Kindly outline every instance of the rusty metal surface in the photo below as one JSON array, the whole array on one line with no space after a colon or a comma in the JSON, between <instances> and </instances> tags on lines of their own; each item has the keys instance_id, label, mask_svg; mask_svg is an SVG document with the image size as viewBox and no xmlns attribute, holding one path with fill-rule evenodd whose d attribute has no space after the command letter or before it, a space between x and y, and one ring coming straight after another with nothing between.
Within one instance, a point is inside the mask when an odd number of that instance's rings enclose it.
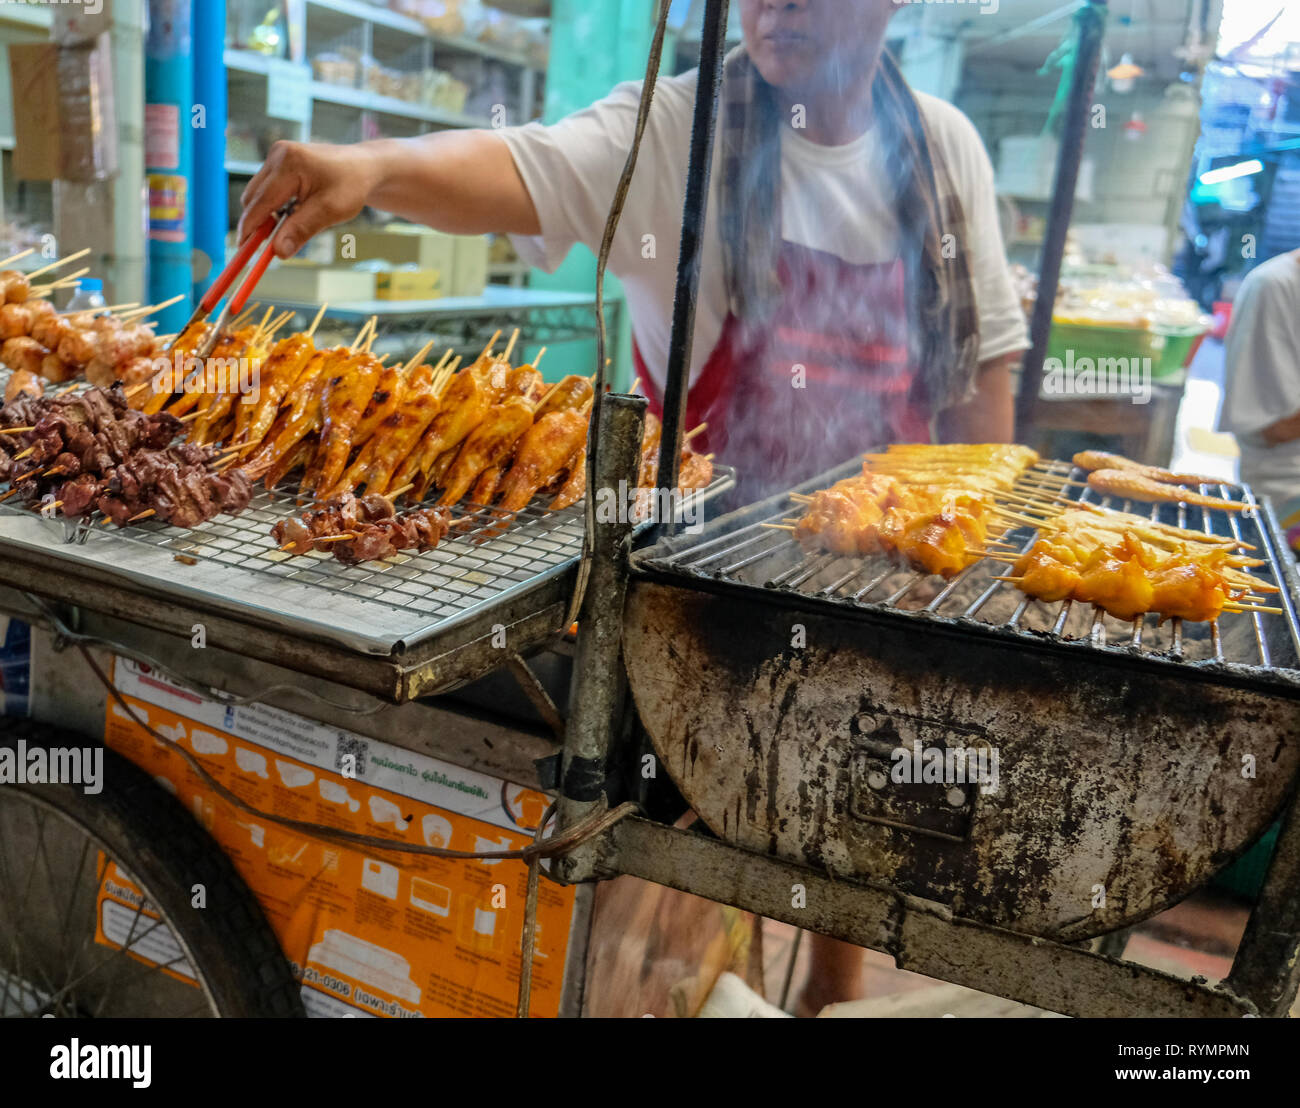
<instances>
[{"instance_id":1,"label":"rusty metal surface","mask_svg":"<svg viewBox=\"0 0 1300 1108\"><path fill-rule=\"evenodd\" d=\"M611 829L600 859L606 875L629 874L892 955L898 967L1057 1012L1080 1017L1237 1017L1256 1014L1255 1006L1223 987L1184 980L1145 966L1122 963L1093 952L957 918L942 905L873 885L833 879L813 870L694 834L632 817Z\"/></svg>"},{"instance_id":2,"label":"rusty metal surface","mask_svg":"<svg viewBox=\"0 0 1300 1108\"><path fill-rule=\"evenodd\" d=\"M1300 986L1300 818L1294 799L1285 817L1259 898L1238 948L1228 980L1235 992L1251 998L1265 1016L1284 1017L1289 1013Z\"/></svg>"},{"instance_id":3,"label":"rusty metal surface","mask_svg":"<svg viewBox=\"0 0 1300 1108\"><path fill-rule=\"evenodd\" d=\"M591 553L590 575L582 598L569 715L565 734L558 813L558 828L562 830L609 803L604 790L610 750L626 697L625 677L619 662L623 607L634 524L631 505L623 498L623 513L589 513ZM620 488L635 488L635 474L639 461L646 402L645 398L608 393L598 414L601 421L593 465L593 487L587 491L590 504ZM562 880L577 881L590 877L591 848L582 846L555 861L553 872Z\"/></svg>"},{"instance_id":4,"label":"rusty metal surface","mask_svg":"<svg viewBox=\"0 0 1300 1108\"><path fill-rule=\"evenodd\" d=\"M130 584L78 566L54 566L36 554L4 548L0 553L0 610L18 611L22 606L5 598L24 591L61 604L74 605L132 625L189 637L195 624L203 623L210 644L399 703L450 690L505 663L501 636L509 649L525 653L563 632L564 606L575 575L572 568L431 639L412 645L397 643L389 655L368 654L227 613L184 596L138 590Z\"/></svg>"},{"instance_id":5,"label":"rusty metal surface","mask_svg":"<svg viewBox=\"0 0 1300 1108\"><path fill-rule=\"evenodd\" d=\"M982 642L941 622L895 613L809 611L787 594L754 590L700 591L640 574L630 586L625 617L625 657L635 702L660 758L696 811L723 840L846 877L867 877L946 905L964 918L1067 941L1083 939L1133 923L1180 899L1241 852L1272 821L1292 784L1300 754L1300 716L1294 696L1207 679L1205 671L1163 663L1140 666L1102 651L1052 652L994 636ZM997 790L946 783L898 785L889 780L894 748L989 745L998 754ZM1241 774L1246 755L1254 759L1255 777Z\"/></svg>"}]
</instances>

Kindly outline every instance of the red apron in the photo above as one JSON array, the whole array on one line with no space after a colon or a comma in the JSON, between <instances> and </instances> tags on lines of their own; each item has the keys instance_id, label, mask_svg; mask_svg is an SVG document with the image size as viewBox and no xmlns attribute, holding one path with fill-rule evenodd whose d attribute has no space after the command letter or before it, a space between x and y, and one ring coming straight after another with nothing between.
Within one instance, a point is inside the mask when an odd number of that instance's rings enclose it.
<instances>
[{"instance_id":1,"label":"red apron","mask_svg":"<svg viewBox=\"0 0 1300 1108\"><path fill-rule=\"evenodd\" d=\"M729 314L720 338L688 395L687 429L707 420L708 428L691 445L737 468L745 503L787 488L886 442L928 442L930 411L911 361L902 261L854 266L831 254L783 241L778 266L782 295L770 319L746 325ZM663 397L650 376L634 342L634 359L653 411L661 416Z\"/></svg>"}]
</instances>

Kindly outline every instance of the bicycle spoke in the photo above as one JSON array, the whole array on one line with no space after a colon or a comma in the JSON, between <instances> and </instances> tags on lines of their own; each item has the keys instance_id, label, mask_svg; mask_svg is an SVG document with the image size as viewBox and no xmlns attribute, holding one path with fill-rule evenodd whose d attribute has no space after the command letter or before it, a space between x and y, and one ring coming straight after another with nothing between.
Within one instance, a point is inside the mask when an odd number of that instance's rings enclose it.
<instances>
[{"instance_id":1,"label":"bicycle spoke","mask_svg":"<svg viewBox=\"0 0 1300 1108\"><path fill-rule=\"evenodd\" d=\"M92 1015L99 1018L105 1005L114 992L124 967L130 965L131 961L126 955L132 952L136 924L142 918L148 918L144 913L144 898L138 906L125 942L106 962L116 961L112 974ZM141 941L164 923L162 919L158 919L144 932L138 937Z\"/></svg>"},{"instance_id":2,"label":"bicycle spoke","mask_svg":"<svg viewBox=\"0 0 1300 1108\"><path fill-rule=\"evenodd\" d=\"M21 903L10 917L15 924L11 938L11 950L14 961L13 972L20 984L25 982L31 990L37 988L39 984L36 980L29 980L24 969L22 954L18 939L21 932L21 921L26 918L26 910L31 886L35 873L35 851L25 881ZM56 987L41 968L40 970L44 985L51 991ZM12 878L9 874L6 859L5 871L6 875L6 886L12 894L13 889ZM42 824L37 818L36 809L31 809L33 821L39 836ZM9 984L6 980L6 1002L9 996ZM14 903L13 897L6 897L6 903ZM4 852L0 850L0 856L4 856Z\"/></svg>"},{"instance_id":3,"label":"bicycle spoke","mask_svg":"<svg viewBox=\"0 0 1300 1108\"><path fill-rule=\"evenodd\" d=\"M70 927L74 906L82 887L82 878L91 843L88 837L83 843L76 872L61 923L60 950L60 965L69 966L68 973L74 972L67 958L70 942ZM75 1011L76 1003L75 994L69 994L70 1005Z\"/></svg>"},{"instance_id":4,"label":"bicycle spoke","mask_svg":"<svg viewBox=\"0 0 1300 1108\"><path fill-rule=\"evenodd\" d=\"M78 985L86 981L108 965L120 966L123 957L135 940L135 926L143 915L142 905L138 907L125 943L114 950L107 956L59 990L43 1008L47 1008L53 1003L60 1000ZM159 920L153 922L152 926L142 933L138 938L143 939L163 922Z\"/></svg>"}]
</instances>

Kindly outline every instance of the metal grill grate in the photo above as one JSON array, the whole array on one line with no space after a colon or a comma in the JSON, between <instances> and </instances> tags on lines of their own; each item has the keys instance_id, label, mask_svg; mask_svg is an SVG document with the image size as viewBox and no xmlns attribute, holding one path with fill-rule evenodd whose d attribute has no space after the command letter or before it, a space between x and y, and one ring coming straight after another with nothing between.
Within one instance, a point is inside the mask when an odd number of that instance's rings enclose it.
<instances>
[{"instance_id":1,"label":"metal grill grate","mask_svg":"<svg viewBox=\"0 0 1300 1108\"><path fill-rule=\"evenodd\" d=\"M1278 557L1286 554L1256 506L1240 513L1170 504L1144 505L1098 496L1093 490L1068 483L1086 478L1086 474L1066 462L1055 462L1035 475L1052 495L1149 516L1152 520L1240 539L1258 548L1254 556L1269 562L1254 571L1262 582L1278 586L1282 592L1268 595L1267 605L1283 608L1283 614L1225 612L1216 623L1160 622L1154 614L1125 623L1097 609L1067 601L1047 604L1030 598L1009 583L995 579L1010 572L1003 563L982 559L947 581L904 568L884 557L854 558L805 552L789 533L763 526L803 514L803 507L787 495L770 502L730 529L724 516L696 542L671 541L647 552L637 564L651 569L806 596L813 600L927 614L975 625L1129 650L1182 661L1214 661L1275 668L1300 669L1300 633L1291 578L1283 571ZM1027 524L997 535L1021 552L1033 545L1037 531ZM1201 492L1254 505L1249 489L1225 485L1201 486ZM858 470L853 463L792 491L814 491Z\"/></svg>"},{"instance_id":2,"label":"metal grill grate","mask_svg":"<svg viewBox=\"0 0 1300 1108\"><path fill-rule=\"evenodd\" d=\"M584 523L582 503L554 513L545 508L541 497L503 527L490 508L464 502L452 511L458 525L430 552L402 552L385 561L346 565L322 550L299 556L279 550L271 534L272 525L314 506L309 500L299 503L296 484L284 483L271 495L259 486L248 509L236 516L222 514L189 530L146 520L117 529L93 515L88 523L56 519L42 520L50 539L50 554L57 559L60 545L83 544L84 555L93 560L97 550L113 550L116 556L127 546L146 547L253 575L316 590L326 607L331 596L345 596L382 605L424 628L417 637L444 629L528 589L533 584L564 569L580 556ZM733 484L733 471L719 465L712 485L683 500L684 510L711 499ZM258 608L257 593L247 593L247 577L218 598L247 607ZM0 504L0 515L33 517L32 510L9 503ZM0 389L9 375L0 366ZM170 591L164 583L160 596Z\"/></svg>"}]
</instances>

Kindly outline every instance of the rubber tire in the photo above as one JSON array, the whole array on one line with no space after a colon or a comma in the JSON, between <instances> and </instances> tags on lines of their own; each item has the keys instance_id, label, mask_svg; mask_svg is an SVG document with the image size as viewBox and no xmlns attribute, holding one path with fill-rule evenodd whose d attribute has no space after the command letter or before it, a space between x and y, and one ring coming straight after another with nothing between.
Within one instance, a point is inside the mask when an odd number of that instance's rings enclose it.
<instances>
[{"instance_id":1,"label":"rubber tire","mask_svg":"<svg viewBox=\"0 0 1300 1108\"><path fill-rule=\"evenodd\" d=\"M299 985L258 902L221 848L180 802L131 762L105 747L102 792L87 796L78 785L4 785L36 796L100 840L114 857L142 882L172 928L182 940L206 983L220 1016L238 1018L305 1017ZM11 745L24 738L29 746L85 746L87 738L26 719L0 718L0 744ZM191 908L191 886L204 884L208 903L201 912Z\"/></svg>"}]
</instances>

